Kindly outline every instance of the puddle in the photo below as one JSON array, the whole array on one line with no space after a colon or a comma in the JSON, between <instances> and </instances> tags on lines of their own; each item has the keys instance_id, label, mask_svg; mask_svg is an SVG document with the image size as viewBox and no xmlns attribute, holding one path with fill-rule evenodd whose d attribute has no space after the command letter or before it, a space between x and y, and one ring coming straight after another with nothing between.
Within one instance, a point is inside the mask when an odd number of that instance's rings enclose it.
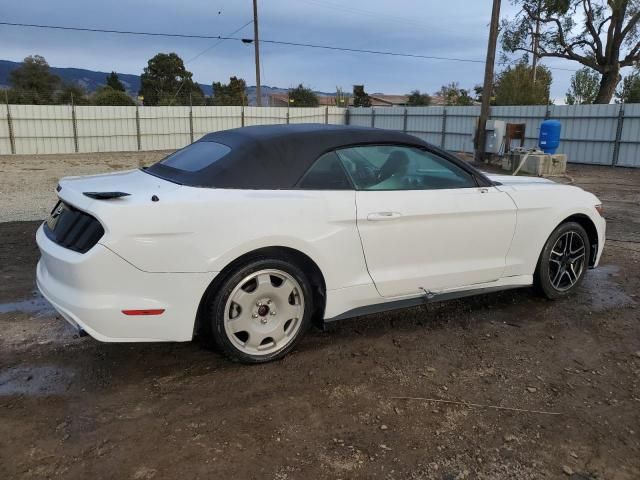
<instances>
[{"instance_id":1,"label":"puddle","mask_svg":"<svg viewBox=\"0 0 640 480\"><path fill-rule=\"evenodd\" d=\"M605 265L592 270L588 270L580 289L587 294L591 306L595 311L599 311L636 304L636 302L628 295L627 295L617 280L618 279L619 267L615 265Z\"/></svg>"},{"instance_id":2,"label":"puddle","mask_svg":"<svg viewBox=\"0 0 640 480\"><path fill-rule=\"evenodd\" d=\"M0 303L0 314L13 312L32 313L36 313L48 311L54 312L54 309L44 297L38 293L34 293L33 298L16 302Z\"/></svg>"},{"instance_id":3,"label":"puddle","mask_svg":"<svg viewBox=\"0 0 640 480\"><path fill-rule=\"evenodd\" d=\"M73 371L67 369L48 366L41 367L17 367L5 370L0 372L0 396L17 395L40 396L40 395L63 394L68 390L72 382L74 375Z\"/></svg>"}]
</instances>

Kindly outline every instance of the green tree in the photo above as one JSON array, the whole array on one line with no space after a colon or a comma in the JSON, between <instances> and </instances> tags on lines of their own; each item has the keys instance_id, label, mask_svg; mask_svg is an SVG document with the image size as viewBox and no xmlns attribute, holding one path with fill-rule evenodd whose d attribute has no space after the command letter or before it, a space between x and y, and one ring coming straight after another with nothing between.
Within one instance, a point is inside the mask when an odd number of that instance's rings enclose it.
<instances>
[{"instance_id":1,"label":"green tree","mask_svg":"<svg viewBox=\"0 0 640 480\"><path fill-rule=\"evenodd\" d=\"M369 96L364 89L364 85L353 85L353 106L358 107L371 107L371 101Z\"/></svg>"},{"instance_id":2,"label":"green tree","mask_svg":"<svg viewBox=\"0 0 640 480\"><path fill-rule=\"evenodd\" d=\"M473 100L468 90L459 87L458 82L452 82L447 85L443 85L437 93L437 95L441 96L447 106L466 106L473 105Z\"/></svg>"},{"instance_id":3,"label":"green tree","mask_svg":"<svg viewBox=\"0 0 640 480\"><path fill-rule=\"evenodd\" d=\"M96 91L92 100L95 105L102 106L134 106L135 104L133 99L123 91L114 89L109 86L104 86Z\"/></svg>"},{"instance_id":4,"label":"green tree","mask_svg":"<svg viewBox=\"0 0 640 480\"><path fill-rule=\"evenodd\" d=\"M565 100L568 105L585 104L592 104L597 96L600 81L599 74L595 71L586 67L585 67L577 71L571 78L570 87L566 94L566 98Z\"/></svg>"},{"instance_id":5,"label":"green tree","mask_svg":"<svg viewBox=\"0 0 640 480\"><path fill-rule=\"evenodd\" d=\"M640 61L640 43L639 39L640 3L636 0L609 0L605 1L573 0L513 0L517 7L515 16L504 21L502 25L502 47L507 52L523 51L543 57L551 57L562 58L577 62L601 74L598 92L593 103L608 104L612 98L620 78L620 69ZM536 25L540 26L537 38L538 47L535 53L533 48Z\"/></svg>"},{"instance_id":6,"label":"green tree","mask_svg":"<svg viewBox=\"0 0 640 480\"><path fill-rule=\"evenodd\" d=\"M14 88L9 88L3 90L0 96L0 103L5 104L3 103L14 104L27 104L32 103L30 98L27 96L22 94Z\"/></svg>"},{"instance_id":7,"label":"green tree","mask_svg":"<svg viewBox=\"0 0 640 480\"><path fill-rule=\"evenodd\" d=\"M623 102L626 103L640 103L640 66L636 66L633 71L623 79L621 87L616 92L616 102L619 103Z\"/></svg>"},{"instance_id":8,"label":"green tree","mask_svg":"<svg viewBox=\"0 0 640 480\"><path fill-rule=\"evenodd\" d=\"M431 97L427 94L422 93L416 89L411 92L408 96L407 105L410 106L426 106L430 105L431 101Z\"/></svg>"},{"instance_id":9,"label":"green tree","mask_svg":"<svg viewBox=\"0 0 640 480\"><path fill-rule=\"evenodd\" d=\"M56 103L68 105L70 104L81 105L89 105L90 102L88 93L81 85L72 82L68 82L63 84L60 90L56 94Z\"/></svg>"},{"instance_id":10,"label":"green tree","mask_svg":"<svg viewBox=\"0 0 640 480\"><path fill-rule=\"evenodd\" d=\"M42 104L51 104L55 102L54 94L60 83L59 77L50 73L50 68L44 57L37 55L26 57L21 66L10 73L10 83L14 90L12 94L16 103Z\"/></svg>"},{"instance_id":11,"label":"green tree","mask_svg":"<svg viewBox=\"0 0 640 480\"><path fill-rule=\"evenodd\" d=\"M125 87L119 79L119 78L116 72L112 71L106 78L106 85L110 87L115 90L124 92L126 91Z\"/></svg>"},{"instance_id":12,"label":"green tree","mask_svg":"<svg viewBox=\"0 0 640 480\"><path fill-rule=\"evenodd\" d=\"M495 82L496 105L544 105L548 104L552 77L550 70L544 66L537 66L536 83L533 82L533 70L524 60L514 66L510 66L497 75Z\"/></svg>"},{"instance_id":13,"label":"green tree","mask_svg":"<svg viewBox=\"0 0 640 480\"><path fill-rule=\"evenodd\" d=\"M185 69L183 60L176 53L159 53L149 60L141 77L141 86L138 94L143 97L143 104L152 106L163 105L200 105L204 104L204 95L201 89L192 79L192 73Z\"/></svg>"},{"instance_id":14,"label":"green tree","mask_svg":"<svg viewBox=\"0 0 640 480\"><path fill-rule=\"evenodd\" d=\"M319 104L319 100L317 95L309 88L304 87L301 83L297 87L289 89L288 93L289 99L289 105L296 107L317 107Z\"/></svg>"},{"instance_id":15,"label":"green tree","mask_svg":"<svg viewBox=\"0 0 640 480\"><path fill-rule=\"evenodd\" d=\"M473 99L475 102L480 103L482 102L482 98L484 89L484 87L482 84L478 84L473 87L473 90L475 94L475 95ZM492 85L492 91L490 101L490 105L495 105L495 81Z\"/></svg>"},{"instance_id":16,"label":"green tree","mask_svg":"<svg viewBox=\"0 0 640 480\"><path fill-rule=\"evenodd\" d=\"M242 106L247 105L248 101L246 91L246 83L244 79L233 76L229 80L229 84L224 84L220 82L213 82L213 93L212 104L220 106Z\"/></svg>"}]
</instances>

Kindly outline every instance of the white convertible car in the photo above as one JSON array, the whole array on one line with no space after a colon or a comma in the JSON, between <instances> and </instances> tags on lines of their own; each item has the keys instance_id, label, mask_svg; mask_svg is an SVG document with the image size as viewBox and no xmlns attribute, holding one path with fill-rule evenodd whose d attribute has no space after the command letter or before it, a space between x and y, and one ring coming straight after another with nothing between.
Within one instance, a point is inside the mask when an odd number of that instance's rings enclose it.
<instances>
[{"instance_id":1,"label":"white convertible car","mask_svg":"<svg viewBox=\"0 0 640 480\"><path fill-rule=\"evenodd\" d=\"M550 299L567 295L579 285L588 269L597 266L605 240L605 223L598 198L582 189L538 178L485 175L456 157L417 138L398 132L349 126L283 125L249 127L212 133L148 168L111 174L61 179L57 189L60 200L36 234L42 257L36 270L39 289L66 320L99 340L113 342L190 341L197 331L210 336L224 353L233 359L253 364L282 357L291 350L310 324L497 290L535 285Z\"/></svg>"}]
</instances>

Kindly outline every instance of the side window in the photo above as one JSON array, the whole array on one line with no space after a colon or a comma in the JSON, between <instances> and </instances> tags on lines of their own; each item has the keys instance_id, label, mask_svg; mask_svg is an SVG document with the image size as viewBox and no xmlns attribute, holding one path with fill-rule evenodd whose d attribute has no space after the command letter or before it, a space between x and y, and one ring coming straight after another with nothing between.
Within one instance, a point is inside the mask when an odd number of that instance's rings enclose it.
<instances>
[{"instance_id":1,"label":"side window","mask_svg":"<svg viewBox=\"0 0 640 480\"><path fill-rule=\"evenodd\" d=\"M309 190L352 190L353 188L338 157L334 151L320 156L307 172L299 183L299 188Z\"/></svg>"},{"instance_id":2,"label":"side window","mask_svg":"<svg viewBox=\"0 0 640 480\"><path fill-rule=\"evenodd\" d=\"M356 188L362 190L428 190L439 189L472 188L478 186L470 174L448 160L437 155L418 148L399 145L368 145L341 149L336 152L351 176Z\"/></svg>"}]
</instances>

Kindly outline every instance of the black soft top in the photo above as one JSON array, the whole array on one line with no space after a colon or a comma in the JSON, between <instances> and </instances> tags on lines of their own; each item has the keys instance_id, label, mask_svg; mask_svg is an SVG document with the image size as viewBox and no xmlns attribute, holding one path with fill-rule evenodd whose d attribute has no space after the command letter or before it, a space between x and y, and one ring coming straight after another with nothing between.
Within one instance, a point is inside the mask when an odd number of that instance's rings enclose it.
<instances>
[{"instance_id":1,"label":"black soft top","mask_svg":"<svg viewBox=\"0 0 640 480\"><path fill-rule=\"evenodd\" d=\"M185 171L157 163L147 169L148 173L176 183L197 187L251 189L291 189L318 158L325 153L342 147L366 144L401 144L437 150L452 159L452 157L416 137L395 131L355 126L315 124L291 124L287 125L268 125L252 126L227 130L207 134L197 142L216 142L227 146L232 150L224 156L210 165L198 171ZM455 159L456 163L465 163Z\"/></svg>"}]
</instances>

